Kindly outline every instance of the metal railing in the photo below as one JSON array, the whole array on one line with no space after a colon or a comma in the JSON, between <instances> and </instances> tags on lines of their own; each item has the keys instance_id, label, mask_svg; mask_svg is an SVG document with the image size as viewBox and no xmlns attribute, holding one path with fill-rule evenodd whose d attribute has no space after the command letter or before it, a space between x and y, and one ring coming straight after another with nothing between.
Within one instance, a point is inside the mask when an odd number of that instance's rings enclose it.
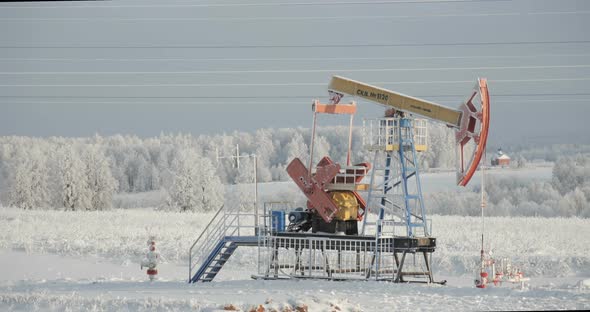
<instances>
[{"instance_id":1,"label":"metal railing","mask_svg":"<svg viewBox=\"0 0 590 312\"><path fill-rule=\"evenodd\" d=\"M360 181L369 173L369 169L364 166L342 166L340 170L336 175L331 183L334 184L355 184Z\"/></svg>"},{"instance_id":2,"label":"metal railing","mask_svg":"<svg viewBox=\"0 0 590 312\"><path fill-rule=\"evenodd\" d=\"M376 119L367 119L363 120L362 139L362 144L364 148L371 150L384 150L389 146L394 146L398 144L398 131L396 131L400 118L378 118ZM413 134L414 144L420 146L427 146L427 119L413 119Z\"/></svg>"},{"instance_id":3,"label":"metal railing","mask_svg":"<svg viewBox=\"0 0 590 312\"><path fill-rule=\"evenodd\" d=\"M189 250L189 282L198 268L211 254L219 243L227 237L238 236L255 236L255 222L248 222L248 218L256 219L256 213L247 213L240 211L240 206L230 207L223 205L217 212L205 228L191 246Z\"/></svg>"},{"instance_id":4,"label":"metal railing","mask_svg":"<svg viewBox=\"0 0 590 312\"><path fill-rule=\"evenodd\" d=\"M275 261L279 268L287 267L291 269L290 275L294 275L298 274L310 277L337 278L364 278L366 271L370 268L367 257L364 256L370 247L366 242L356 241L350 241L321 238L298 239L288 238L275 238L272 243L279 246L284 245L296 246L290 250L288 249L282 249L286 260L280 261L282 259L277 257ZM291 261L297 259L297 252L300 252L299 263ZM299 272L294 269L298 266ZM303 248L307 247L304 253Z\"/></svg>"},{"instance_id":5,"label":"metal railing","mask_svg":"<svg viewBox=\"0 0 590 312\"><path fill-rule=\"evenodd\" d=\"M276 279L281 278L304 278L346 280L387 279L393 279L397 271L395 260L393 241L397 224L392 221L377 220L375 227L380 227L381 231L375 231L374 239L330 238L318 236L295 237L277 235L263 225L270 224L270 216L266 211L262 214L269 220L261 220L261 226L259 230L258 275L264 278Z\"/></svg>"},{"instance_id":6,"label":"metal railing","mask_svg":"<svg viewBox=\"0 0 590 312\"><path fill-rule=\"evenodd\" d=\"M259 275L265 278L304 278L346 280L365 280L372 277L377 279L382 278L393 278L396 271L392 238L378 238L374 240L344 239L317 237L292 237L270 236L263 242L266 248L261 248L259 271Z\"/></svg>"}]
</instances>

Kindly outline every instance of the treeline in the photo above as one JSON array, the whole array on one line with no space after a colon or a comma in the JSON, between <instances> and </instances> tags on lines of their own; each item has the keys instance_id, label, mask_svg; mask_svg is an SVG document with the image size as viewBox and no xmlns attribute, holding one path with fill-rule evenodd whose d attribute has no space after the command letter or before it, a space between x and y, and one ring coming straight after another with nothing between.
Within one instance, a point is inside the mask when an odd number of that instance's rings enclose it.
<instances>
[{"instance_id":1,"label":"treeline","mask_svg":"<svg viewBox=\"0 0 590 312\"><path fill-rule=\"evenodd\" d=\"M289 180L285 168L292 158L299 157L308 162L310 129L292 129L261 129L253 133L243 132L216 135L164 134L151 138L117 135L108 137L70 138L53 137L39 138L8 136L0 137L0 205L21 207L25 209L42 208L55 208L69 210L97 210L111 208L114 194L133 193L162 190L166 208L181 211L195 211L214 210L222 204L225 197L223 184L248 183L253 181L254 160L247 155L256 154L258 162L257 178L261 182ZM588 156L580 156L560 158L555 162L552 182L491 178L487 181L488 204L487 211L489 215L538 216L590 216L590 161ZM454 133L441 125L430 125L428 138L429 150L420 154L420 168L452 168L455 162ZM429 195L427 199L431 212L437 214L478 215L479 189L475 188L465 192L445 192ZM346 127L327 127L318 129L314 157L316 163L323 155L329 155L342 164L346 158L348 132ZM361 129L355 128L353 132L353 162L373 161L372 155L361 147ZM239 166L235 159L223 158L218 161L218 156L226 157L236 155L236 145L241 156ZM584 150L584 146L574 145L565 150ZM546 150L552 155L558 151L552 147Z\"/></svg>"},{"instance_id":2,"label":"treeline","mask_svg":"<svg viewBox=\"0 0 590 312\"><path fill-rule=\"evenodd\" d=\"M199 174L210 173L206 181L217 180L222 184L252 182L254 166L253 158L241 157L239 167L236 161L229 158L217 158L236 155L238 146L240 156L257 155L257 177L260 182L289 180L285 168L294 157L301 157L307 164L309 155L310 130L302 128L284 128L280 129L260 129L254 132L238 132L215 135L165 134L150 138L117 135L108 137L70 138L57 137L41 138L8 136L0 137L0 200L4 203L25 208L42 207L56 207L70 209L107 209L114 193L136 193L164 189L168 191L179 190L179 175L189 170L194 177L185 181L197 182ZM429 130L429 150L420 156L421 168L450 168L454 166L454 137L452 131L443 126L433 124ZM324 127L318 129L315 143L314 162L329 154L335 161L345 163L347 147L348 127ZM361 129L355 128L353 132L353 149L352 160L356 162L373 161L372 155L361 147ZM201 202L209 201L201 197ZM180 206L187 207L178 200ZM189 202L195 199L184 199Z\"/></svg>"},{"instance_id":3,"label":"treeline","mask_svg":"<svg viewBox=\"0 0 590 312\"><path fill-rule=\"evenodd\" d=\"M0 181L5 190L3 198L9 205L25 209L59 207L68 210L99 210L111 208L113 194L117 188L117 181L113 178L109 161L100 147L95 144L85 145L83 149L78 149L68 142L57 141L53 144L33 139L23 138L12 138L11 143L2 143L2 159L10 159L9 163L4 161L0 168L4 179Z\"/></svg>"},{"instance_id":4,"label":"treeline","mask_svg":"<svg viewBox=\"0 0 590 312\"><path fill-rule=\"evenodd\" d=\"M175 145L161 144L156 140L143 141L132 137L119 137L103 138L97 136L93 138L79 139L53 138L45 139L18 137L4 137L0 146L0 184L2 191L2 204L27 209L39 209L54 208L68 210L102 210L111 208L114 194L118 192L133 191L140 191L163 188L167 191L166 206L181 211L203 211L218 208L222 204L224 195L222 183L211 160L199 154L190 138L179 136L174 138Z\"/></svg>"},{"instance_id":5,"label":"treeline","mask_svg":"<svg viewBox=\"0 0 590 312\"><path fill-rule=\"evenodd\" d=\"M495 216L510 216L577 217L590 218L590 155L580 155L561 157L556 160L553 170L551 181L524 180L512 178L501 178L490 176L486 180L485 192L488 204L485 208L485 214ZM463 215L476 216L480 214L479 206L481 189L479 185L465 192L443 192L427 195L428 209L434 214L449 215Z\"/></svg>"},{"instance_id":6,"label":"treeline","mask_svg":"<svg viewBox=\"0 0 590 312\"><path fill-rule=\"evenodd\" d=\"M537 145L533 145L526 143L521 144L516 144L504 146L498 146L498 148L502 148L513 160L521 157L529 161L542 160L551 162L555 162L559 158L565 155L590 154L590 145L586 144L554 144L541 146Z\"/></svg>"}]
</instances>

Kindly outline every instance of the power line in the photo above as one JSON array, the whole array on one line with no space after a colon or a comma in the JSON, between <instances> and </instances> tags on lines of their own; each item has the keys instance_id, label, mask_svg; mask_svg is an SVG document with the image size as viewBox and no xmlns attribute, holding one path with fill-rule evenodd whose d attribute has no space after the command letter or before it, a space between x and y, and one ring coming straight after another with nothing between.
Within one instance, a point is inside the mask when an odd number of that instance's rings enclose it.
<instances>
[{"instance_id":1,"label":"power line","mask_svg":"<svg viewBox=\"0 0 590 312\"><path fill-rule=\"evenodd\" d=\"M327 82L296 82L292 83L219 83L197 84L0 84L0 87L111 87L115 88L136 87L260 87L283 86L325 86ZM582 78L551 78L529 79L511 79L487 80L491 83L503 83L526 82L546 82L569 81L589 81L590 77ZM378 85L416 84L446 84L469 83L473 83L475 80L443 80L441 81L414 81L380 82L369 82L367 83Z\"/></svg>"},{"instance_id":2,"label":"power line","mask_svg":"<svg viewBox=\"0 0 590 312\"><path fill-rule=\"evenodd\" d=\"M558 40L554 41L515 41L481 42L468 42L438 43L434 42L428 43L399 43L377 44L327 44L305 45L107 45L103 46L89 45L77 45L79 46L69 45L38 46L28 45L8 45L0 46L0 49L281 49L286 48L290 49L297 48L354 48L377 47L414 47L437 46L467 46L512 45L542 45L565 44L589 44L590 40Z\"/></svg>"},{"instance_id":3,"label":"power line","mask_svg":"<svg viewBox=\"0 0 590 312\"><path fill-rule=\"evenodd\" d=\"M489 17L512 16L523 17L521 16L552 15L582 15L589 14L590 11L543 11L539 12L522 12L481 13L461 14L434 14L412 15L375 15L371 16L353 15L344 16L340 15L328 16L274 16L244 17L156 17L94 17L90 18L80 17L59 17L55 18L37 17L11 18L0 18L0 22L95 22L99 21L104 22L121 22L125 21L134 22L141 22L145 21L154 22L189 22L232 21L254 21L258 22L263 21L287 21L316 20L330 22L336 20L372 20L395 19L444 18L475 17Z\"/></svg>"},{"instance_id":4,"label":"power line","mask_svg":"<svg viewBox=\"0 0 590 312\"><path fill-rule=\"evenodd\" d=\"M0 61L19 61L62 62L108 62L112 61L121 62L190 62L244 62L267 61L359 61L382 60L423 60L446 59L480 59L493 58L508 59L513 58L517 59L526 58L551 57L589 57L590 54L535 54L530 55L479 55L457 56L407 56L385 57L325 57L283 58L0 58Z\"/></svg>"},{"instance_id":5,"label":"power line","mask_svg":"<svg viewBox=\"0 0 590 312\"><path fill-rule=\"evenodd\" d=\"M288 6L322 6L345 5L384 5L407 4L429 4L438 3L442 4L461 3L494 2L507 2L513 0L426 0L420 1L400 0L394 1L341 1L327 2L323 1L319 2L280 2L258 3L219 3L197 4L152 4L130 5L85 5L41 6L0 6L0 8L7 9L84 9L123 8L179 8L196 7L200 8L219 7L256 7L271 6L275 7Z\"/></svg>"},{"instance_id":6,"label":"power line","mask_svg":"<svg viewBox=\"0 0 590 312\"><path fill-rule=\"evenodd\" d=\"M305 98L309 99L323 97L318 95L312 96L303 96L305 95L295 96L284 95L278 96L66 96L44 95L0 95L0 98L56 98L79 99L277 99L281 98L294 99Z\"/></svg>"},{"instance_id":7,"label":"power line","mask_svg":"<svg viewBox=\"0 0 590 312\"><path fill-rule=\"evenodd\" d=\"M289 99L308 99L328 97L328 93L323 95L287 95L265 96L75 96L67 95L63 96L47 95L0 95L0 98L33 99L43 99L47 98L54 99L226 99L270 99L274 101L276 100ZM501 94L493 94L493 98L500 97L527 97L562 96L590 96L590 93L505 93ZM417 94L416 97L425 98L461 97L467 96L464 94Z\"/></svg>"},{"instance_id":8,"label":"power line","mask_svg":"<svg viewBox=\"0 0 590 312\"><path fill-rule=\"evenodd\" d=\"M192 102L143 102L115 101L103 101L81 102L68 102L46 101L40 101L30 102L18 101L11 104L43 105L62 104L84 105L93 104L97 105L102 104L122 105L126 104L131 105L145 105L154 104L158 105L169 104L197 105L234 104L238 105L247 104L270 105L282 105L280 104L298 105L305 104L305 102L281 101L267 101L263 102L259 101L222 101L206 102L202 101ZM590 102L590 98L586 98L582 99L530 99L508 100L510 99L493 100L492 103L526 103L549 102L571 103L578 102ZM436 100L440 104L457 104L464 98L458 98L453 100Z\"/></svg>"},{"instance_id":9,"label":"power line","mask_svg":"<svg viewBox=\"0 0 590 312\"><path fill-rule=\"evenodd\" d=\"M14 72L0 72L0 75L93 75L169 75L214 74L233 74L256 73L269 74L276 73L321 73L344 72L384 72L407 71L448 71L471 70L481 70L532 69L548 69L571 68L589 68L590 64L578 64L576 65L542 65L520 66L500 66L492 67L488 66L470 67L450 67L428 68L399 68L347 69L306 69L264 70L210 70L188 71L94 71L90 72L74 71L58 71L28 72L24 71Z\"/></svg>"}]
</instances>

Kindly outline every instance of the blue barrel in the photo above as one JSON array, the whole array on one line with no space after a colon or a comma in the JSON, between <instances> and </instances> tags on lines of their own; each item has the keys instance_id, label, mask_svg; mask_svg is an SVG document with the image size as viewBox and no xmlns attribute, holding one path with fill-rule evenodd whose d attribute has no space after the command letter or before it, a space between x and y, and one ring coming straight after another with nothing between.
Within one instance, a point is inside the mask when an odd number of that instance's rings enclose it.
<instances>
[{"instance_id":1,"label":"blue barrel","mask_svg":"<svg viewBox=\"0 0 590 312\"><path fill-rule=\"evenodd\" d=\"M271 211L271 228L272 232L284 232L285 230L285 212L283 211L273 211L275 210Z\"/></svg>"}]
</instances>

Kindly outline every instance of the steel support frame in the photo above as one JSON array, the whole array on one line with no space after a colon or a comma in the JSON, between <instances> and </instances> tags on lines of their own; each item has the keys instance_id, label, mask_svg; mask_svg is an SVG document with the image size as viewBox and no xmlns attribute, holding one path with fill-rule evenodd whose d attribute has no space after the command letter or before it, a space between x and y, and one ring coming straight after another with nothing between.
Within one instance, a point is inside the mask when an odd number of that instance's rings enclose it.
<instances>
[{"instance_id":1,"label":"steel support frame","mask_svg":"<svg viewBox=\"0 0 590 312\"><path fill-rule=\"evenodd\" d=\"M417 161L417 155L414 142L413 133L413 119L407 118L400 118L397 125L399 145L398 153L401 171L401 178L405 209L405 220L407 227L407 234L410 238L414 236L414 228L419 227L423 227L424 236L429 236L425 210ZM410 185L414 179L415 187L415 193L410 194ZM412 211L412 207L416 207L419 211ZM418 213L419 218L414 216L414 220L411 218ZM422 218L421 222L416 221Z\"/></svg>"},{"instance_id":2,"label":"steel support frame","mask_svg":"<svg viewBox=\"0 0 590 312\"><path fill-rule=\"evenodd\" d=\"M401 187L397 191L399 195L403 198L403 208L403 216L400 216L406 228L406 236L411 237L416 235L415 228L423 228L423 236L430 236L428 228L417 161L417 153L415 147L413 131L413 119L409 118L394 119L393 125L389 126L396 134L396 142L391 142L399 147L395 150L376 151L375 162L377 159L377 153L385 152L385 162L383 182L379 184L381 189L382 195L374 195L371 188L369 195L368 204L375 204L373 196L381 196L380 205L381 206L378 212L378 220L383 220L385 216L385 208L388 204L393 205L393 201L388 203L387 194L396 191L396 188ZM372 172L371 179L371 185L374 185L375 171ZM381 228L377 227L377 235L381 234ZM378 166L376 164L374 170L377 170ZM363 234L365 227L363 222Z\"/></svg>"}]
</instances>

